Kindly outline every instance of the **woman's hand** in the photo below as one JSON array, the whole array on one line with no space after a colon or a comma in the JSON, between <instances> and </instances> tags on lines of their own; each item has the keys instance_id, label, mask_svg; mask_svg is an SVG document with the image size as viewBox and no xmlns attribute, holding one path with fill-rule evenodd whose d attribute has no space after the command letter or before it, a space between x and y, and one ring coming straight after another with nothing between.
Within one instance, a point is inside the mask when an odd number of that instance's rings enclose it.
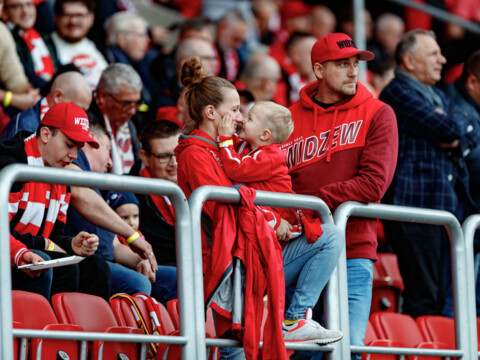
<instances>
[{"instance_id":1,"label":"woman's hand","mask_svg":"<svg viewBox=\"0 0 480 360\"><path fill-rule=\"evenodd\" d=\"M220 121L218 127L218 132L219 136L231 136L235 134L236 126L237 125L231 112L228 112L228 113L224 115L222 119Z\"/></svg>"}]
</instances>

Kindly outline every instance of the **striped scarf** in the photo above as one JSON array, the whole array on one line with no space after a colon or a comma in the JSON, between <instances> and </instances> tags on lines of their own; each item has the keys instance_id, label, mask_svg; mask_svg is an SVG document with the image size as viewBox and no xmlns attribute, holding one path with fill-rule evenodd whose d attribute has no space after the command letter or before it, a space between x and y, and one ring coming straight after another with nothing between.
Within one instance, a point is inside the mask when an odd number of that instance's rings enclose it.
<instances>
[{"instance_id":1,"label":"striped scarf","mask_svg":"<svg viewBox=\"0 0 480 360\"><path fill-rule=\"evenodd\" d=\"M23 184L22 189L17 192L11 192L9 195L9 216L10 222L16 216L20 218L14 226L14 230L22 234L40 235L46 238L49 238L55 222L59 220L65 223L70 196L65 185L60 185L30 182ZM27 156L27 164L33 166L44 166L42 158L37 143L35 134L33 134L24 140L25 144L24 148Z\"/></svg>"}]
</instances>

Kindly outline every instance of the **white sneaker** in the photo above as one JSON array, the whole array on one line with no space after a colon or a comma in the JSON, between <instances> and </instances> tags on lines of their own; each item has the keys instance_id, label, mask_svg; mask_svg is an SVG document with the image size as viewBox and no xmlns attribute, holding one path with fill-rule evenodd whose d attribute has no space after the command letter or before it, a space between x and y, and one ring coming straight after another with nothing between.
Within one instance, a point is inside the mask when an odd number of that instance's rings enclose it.
<instances>
[{"instance_id":1,"label":"white sneaker","mask_svg":"<svg viewBox=\"0 0 480 360\"><path fill-rule=\"evenodd\" d=\"M343 332L336 330L328 330L312 319L312 310L309 308L306 313L305 319L302 319L291 325L282 324L283 332L283 337L285 341L296 342L315 343L323 345L339 341L343 336Z\"/></svg>"}]
</instances>

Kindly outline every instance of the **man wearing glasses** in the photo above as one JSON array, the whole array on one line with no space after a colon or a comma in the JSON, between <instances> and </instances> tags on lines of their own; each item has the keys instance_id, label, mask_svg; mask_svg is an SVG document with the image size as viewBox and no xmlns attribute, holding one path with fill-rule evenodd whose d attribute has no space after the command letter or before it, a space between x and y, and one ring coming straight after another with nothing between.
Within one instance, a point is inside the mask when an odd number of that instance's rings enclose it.
<instances>
[{"instance_id":1,"label":"man wearing glasses","mask_svg":"<svg viewBox=\"0 0 480 360\"><path fill-rule=\"evenodd\" d=\"M95 103L90 110L95 113L100 121L105 127L112 137L112 155L113 165L110 171L115 174L121 174L128 173L136 160L138 160L138 154L140 150L140 145L137 138L137 134L135 126L131 119L136 113L141 103L142 80L136 71L130 65L117 63L110 65L103 71L97 87L95 98L98 109L95 109Z\"/></svg>"},{"instance_id":2,"label":"man wearing glasses","mask_svg":"<svg viewBox=\"0 0 480 360\"><path fill-rule=\"evenodd\" d=\"M97 86L102 70L106 68L108 64L104 57L92 41L87 38L87 34L93 25L94 19L94 10L95 2L92 0L56 0L54 6L55 18L55 30L51 36L57 52L58 62L62 65L72 63L78 67L85 76L92 90Z\"/></svg>"},{"instance_id":3,"label":"man wearing glasses","mask_svg":"<svg viewBox=\"0 0 480 360\"><path fill-rule=\"evenodd\" d=\"M177 183L177 163L174 150L178 143L178 139L181 131L177 124L166 120L158 120L149 124L142 130L141 137L142 150L140 150L140 161L135 164L129 175L167 180ZM151 244L158 264L176 266L175 247L175 238L174 219L172 205L166 196L136 194L140 209L140 230Z\"/></svg>"}]
</instances>

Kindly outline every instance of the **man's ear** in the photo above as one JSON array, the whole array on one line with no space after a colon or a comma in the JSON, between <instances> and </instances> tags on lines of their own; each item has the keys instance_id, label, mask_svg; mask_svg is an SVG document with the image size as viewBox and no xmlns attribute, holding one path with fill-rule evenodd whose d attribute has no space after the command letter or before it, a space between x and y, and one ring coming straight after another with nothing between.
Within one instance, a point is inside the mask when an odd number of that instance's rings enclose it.
<instances>
[{"instance_id":1,"label":"man's ear","mask_svg":"<svg viewBox=\"0 0 480 360\"><path fill-rule=\"evenodd\" d=\"M117 37L117 43L119 48L122 49L125 47L127 40L126 35L123 33L119 33Z\"/></svg>"},{"instance_id":2,"label":"man's ear","mask_svg":"<svg viewBox=\"0 0 480 360\"><path fill-rule=\"evenodd\" d=\"M53 94L50 94L50 98L51 106L63 102L63 98L64 94L62 89L58 88L54 90Z\"/></svg>"},{"instance_id":3,"label":"man's ear","mask_svg":"<svg viewBox=\"0 0 480 360\"><path fill-rule=\"evenodd\" d=\"M102 89L96 92L95 99L99 107L103 108L105 105L105 100L108 95L106 91Z\"/></svg>"},{"instance_id":4,"label":"man's ear","mask_svg":"<svg viewBox=\"0 0 480 360\"><path fill-rule=\"evenodd\" d=\"M403 63L405 67L408 71L414 71L415 67L415 62L416 60L413 54L411 53L405 53L404 57L403 58Z\"/></svg>"},{"instance_id":5,"label":"man's ear","mask_svg":"<svg viewBox=\"0 0 480 360\"><path fill-rule=\"evenodd\" d=\"M40 135L38 139L44 144L44 145L48 143L52 135L53 137L52 131L47 127L44 126L40 128Z\"/></svg>"},{"instance_id":6,"label":"man's ear","mask_svg":"<svg viewBox=\"0 0 480 360\"><path fill-rule=\"evenodd\" d=\"M147 151L143 149L142 148L139 152L139 157L141 160L143 164L144 165L148 167L147 159L148 155Z\"/></svg>"},{"instance_id":7,"label":"man's ear","mask_svg":"<svg viewBox=\"0 0 480 360\"><path fill-rule=\"evenodd\" d=\"M467 77L467 79L465 83L465 88L466 88L468 92L470 92L474 91L476 87L478 82L480 81L475 75L471 74Z\"/></svg>"},{"instance_id":8,"label":"man's ear","mask_svg":"<svg viewBox=\"0 0 480 360\"><path fill-rule=\"evenodd\" d=\"M314 63L313 68L314 73L317 79L322 79L324 78L325 66L319 63Z\"/></svg>"}]
</instances>

